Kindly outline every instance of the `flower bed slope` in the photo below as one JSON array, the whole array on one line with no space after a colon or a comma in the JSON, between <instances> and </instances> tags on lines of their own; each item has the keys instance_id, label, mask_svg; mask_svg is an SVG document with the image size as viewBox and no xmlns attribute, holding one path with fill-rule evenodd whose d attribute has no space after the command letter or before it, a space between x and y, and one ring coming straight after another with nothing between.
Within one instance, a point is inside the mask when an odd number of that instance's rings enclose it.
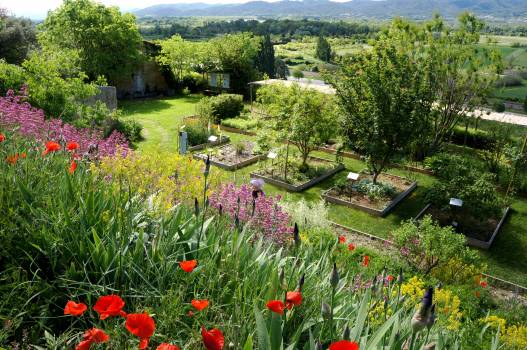
<instances>
[{"instance_id":1,"label":"flower bed slope","mask_svg":"<svg viewBox=\"0 0 527 350\"><path fill-rule=\"evenodd\" d=\"M321 196L328 202L338 204L365 211L373 215L382 217L388 214L392 209L412 192L417 186L417 182L411 182L406 179L394 175L386 174L381 174L378 179L378 183L387 183L393 187L393 193L375 199L370 197L366 194L357 189L355 184L352 189L350 185L336 186L324 192ZM371 180L371 175L362 175L359 181Z\"/></svg>"},{"instance_id":2,"label":"flower bed slope","mask_svg":"<svg viewBox=\"0 0 527 350\"><path fill-rule=\"evenodd\" d=\"M249 165L255 163L261 159L265 158L265 156L260 154L255 154L254 151L255 143L246 141L241 144L241 146L230 144L221 147L212 154L210 160L211 164L227 170L235 170ZM194 158L203 160L207 158L208 155L204 153L194 154ZM241 147L243 149L237 149L237 147Z\"/></svg>"}]
</instances>

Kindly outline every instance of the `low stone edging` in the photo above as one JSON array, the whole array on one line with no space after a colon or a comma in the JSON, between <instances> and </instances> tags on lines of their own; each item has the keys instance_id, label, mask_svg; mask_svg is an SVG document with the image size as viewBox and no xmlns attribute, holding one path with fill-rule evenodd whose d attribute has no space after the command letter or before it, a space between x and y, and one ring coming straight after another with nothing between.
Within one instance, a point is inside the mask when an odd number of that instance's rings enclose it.
<instances>
[{"instance_id":1,"label":"low stone edging","mask_svg":"<svg viewBox=\"0 0 527 350\"><path fill-rule=\"evenodd\" d=\"M337 173L345 168L343 164L338 164L336 167L319 176L304 183L300 185L293 185L280 180L274 179L270 177L265 175L261 175L255 172L251 172L250 176L254 178L258 178L262 179L267 183L272 184L278 187L283 188L291 192L301 192L323 181ZM331 163L331 161L321 158L314 157L310 157L310 159L314 159L320 161Z\"/></svg>"},{"instance_id":2,"label":"low stone edging","mask_svg":"<svg viewBox=\"0 0 527 350\"><path fill-rule=\"evenodd\" d=\"M201 150L210 147L212 147L228 143L230 140L231 139L227 136L222 136L221 139L218 140L214 142L209 142L202 144L201 144L194 146L188 148L188 151L191 152Z\"/></svg>"},{"instance_id":3,"label":"low stone edging","mask_svg":"<svg viewBox=\"0 0 527 350\"><path fill-rule=\"evenodd\" d=\"M229 171L233 171L247 166L255 163L259 161L260 160L264 159L267 157L264 155L254 155L254 156L244 161L233 164L227 164L220 161L215 160L212 158L210 159L210 163L218 167ZM202 154L194 154L193 157L198 160L204 160L208 157L206 156L208 155L200 153Z\"/></svg>"},{"instance_id":4,"label":"low stone edging","mask_svg":"<svg viewBox=\"0 0 527 350\"><path fill-rule=\"evenodd\" d=\"M466 236L467 244L470 246L486 250L490 249L500 230L508 216L510 211L510 207L506 207L504 212L500 220L494 230L489 240L485 241ZM418 221L424 216L432 204L428 203L416 216L414 220Z\"/></svg>"},{"instance_id":5,"label":"low stone edging","mask_svg":"<svg viewBox=\"0 0 527 350\"><path fill-rule=\"evenodd\" d=\"M326 201L335 204L343 205L352 208L361 210L366 212L372 215L383 217L387 215L393 208L403 200L417 188L417 182L413 182L406 190L402 192L393 199L385 208L381 210L365 206L332 196L328 194L334 187L327 190L322 193L322 198ZM394 174L389 176L395 176Z\"/></svg>"}]
</instances>

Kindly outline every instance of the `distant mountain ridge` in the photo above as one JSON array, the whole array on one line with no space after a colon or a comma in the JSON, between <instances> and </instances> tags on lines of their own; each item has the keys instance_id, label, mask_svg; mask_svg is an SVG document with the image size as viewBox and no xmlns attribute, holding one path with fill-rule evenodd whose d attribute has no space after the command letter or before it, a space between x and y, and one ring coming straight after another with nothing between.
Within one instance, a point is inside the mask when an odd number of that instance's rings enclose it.
<instances>
[{"instance_id":1,"label":"distant mountain ridge","mask_svg":"<svg viewBox=\"0 0 527 350\"><path fill-rule=\"evenodd\" d=\"M255 1L239 4L213 4L199 3L177 4L167 4L151 6L134 12L138 17L180 17L203 16L233 16L300 17L331 17L344 18L348 17L363 18L388 18L399 16L415 18L430 17L432 13L438 12L447 17L455 17L461 12L467 10L481 16L489 16L499 18L524 18L527 22L527 0L356 0L345 2L335 2L328 0L306 0L300 1L285 0L277 2Z\"/></svg>"}]
</instances>

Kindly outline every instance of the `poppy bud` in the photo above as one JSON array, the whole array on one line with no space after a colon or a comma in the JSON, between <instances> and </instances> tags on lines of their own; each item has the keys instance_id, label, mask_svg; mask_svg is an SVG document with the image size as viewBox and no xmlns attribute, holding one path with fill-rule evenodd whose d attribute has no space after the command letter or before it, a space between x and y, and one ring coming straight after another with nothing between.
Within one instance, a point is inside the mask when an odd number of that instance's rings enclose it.
<instances>
[{"instance_id":1,"label":"poppy bud","mask_svg":"<svg viewBox=\"0 0 527 350\"><path fill-rule=\"evenodd\" d=\"M294 241L296 246L298 247L300 244L301 243L299 233L299 229L297 223L295 223L294 228Z\"/></svg>"},{"instance_id":2,"label":"poppy bud","mask_svg":"<svg viewBox=\"0 0 527 350\"><path fill-rule=\"evenodd\" d=\"M433 292L433 288L428 288L422 300L420 308L416 312L412 318L411 323L414 332L418 332L424 328L428 325L428 320L430 316L431 307L432 307Z\"/></svg>"},{"instance_id":3,"label":"poppy bud","mask_svg":"<svg viewBox=\"0 0 527 350\"><path fill-rule=\"evenodd\" d=\"M402 267L400 270L399 276L398 274L397 282L400 284L402 284L404 280L403 271Z\"/></svg>"},{"instance_id":4,"label":"poppy bud","mask_svg":"<svg viewBox=\"0 0 527 350\"><path fill-rule=\"evenodd\" d=\"M210 171L210 157L208 154L207 157L205 161L205 165L204 176L207 177L209 175Z\"/></svg>"},{"instance_id":5,"label":"poppy bud","mask_svg":"<svg viewBox=\"0 0 527 350\"><path fill-rule=\"evenodd\" d=\"M327 303L323 302L322 301L321 308L321 313L323 318L325 319L329 319L331 316L332 312L331 308Z\"/></svg>"},{"instance_id":6,"label":"poppy bud","mask_svg":"<svg viewBox=\"0 0 527 350\"><path fill-rule=\"evenodd\" d=\"M302 290L305 280L305 274L302 274L302 275L299 281L298 286L298 291L301 292L302 292Z\"/></svg>"},{"instance_id":7,"label":"poppy bud","mask_svg":"<svg viewBox=\"0 0 527 350\"><path fill-rule=\"evenodd\" d=\"M194 203L195 215L198 216L199 216L199 212L200 212L198 200L199 199L195 198Z\"/></svg>"},{"instance_id":8,"label":"poppy bud","mask_svg":"<svg viewBox=\"0 0 527 350\"><path fill-rule=\"evenodd\" d=\"M223 207L221 203L219 206L219 215L222 216L223 214Z\"/></svg>"},{"instance_id":9,"label":"poppy bud","mask_svg":"<svg viewBox=\"0 0 527 350\"><path fill-rule=\"evenodd\" d=\"M236 213L235 216L235 224L236 228L239 228L240 223L238 215L238 213Z\"/></svg>"},{"instance_id":10,"label":"poppy bud","mask_svg":"<svg viewBox=\"0 0 527 350\"><path fill-rule=\"evenodd\" d=\"M283 290L287 290L287 285L285 281L285 272L283 268L282 268L279 275L279 279L280 285Z\"/></svg>"},{"instance_id":11,"label":"poppy bud","mask_svg":"<svg viewBox=\"0 0 527 350\"><path fill-rule=\"evenodd\" d=\"M348 340L349 342L350 338L350 329L348 325L346 323L346 326L343 333L343 340Z\"/></svg>"},{"instance_id":12,"label":"poppy bud","mask_svg":"<svg viewBox=\"0 0 527 350\"><path fill-rule=\"evenodd\" d=\"M255 211L256 201L254 197L253 199L252 204L252 210L251 215L253 218Z\"/></svg>"},{"instance_id":13,"label":"poppy bud","mask_svg":"<svg viewBox=\"0 0 527 350\"><path fill-rule=\"evenodd\" d=\"M336 265L336 263L334 263L333 269L331 274L330 283L333 288L336 288L339 282L339 276L338 271Z\"/></svg>"},{"instance_id":14,"label":"poppy bud","mask_svg":"<svg viewBox=\"0 0 527 350\"><path fill-rule=\"evenodd\" d=\"M436 305L434 304L433 304L430 310L427 320L427 328L430 329L434 324L436 319L435 310Z\"/></svg>"}]
</instances>

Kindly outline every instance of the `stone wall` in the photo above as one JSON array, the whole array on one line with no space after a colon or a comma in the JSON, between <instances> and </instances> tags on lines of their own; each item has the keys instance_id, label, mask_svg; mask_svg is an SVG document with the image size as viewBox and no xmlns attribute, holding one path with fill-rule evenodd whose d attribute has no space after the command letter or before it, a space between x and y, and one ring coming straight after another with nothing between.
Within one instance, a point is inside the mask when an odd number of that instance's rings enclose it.
<instances>
[{"instance_id":1,"label":"stone wall","mask_svg":"<svg viewBox=\"0 0 527 350\"><path fill-rule=\"evenodd\" d=\"M111 112L117 109L117 97L116 88L112 86L99 86L99 93L96 95L86 99L85 104L91 106L95 106L96 102L100 101L104 103Z\"/></svg>"},{"instance_id":2,"label":"stone wall","mask_svg":"<svg viewBox=\"0 0 527 350\"><path fill-rule=\"evenodd\" d=\"M162 95L172 95L164 75L159 66L154 60L147 60L130 76L121 79L116 82L117 96L118 99L128 99L135 98L152 97Z\"/></svg>"}]
</instances>

